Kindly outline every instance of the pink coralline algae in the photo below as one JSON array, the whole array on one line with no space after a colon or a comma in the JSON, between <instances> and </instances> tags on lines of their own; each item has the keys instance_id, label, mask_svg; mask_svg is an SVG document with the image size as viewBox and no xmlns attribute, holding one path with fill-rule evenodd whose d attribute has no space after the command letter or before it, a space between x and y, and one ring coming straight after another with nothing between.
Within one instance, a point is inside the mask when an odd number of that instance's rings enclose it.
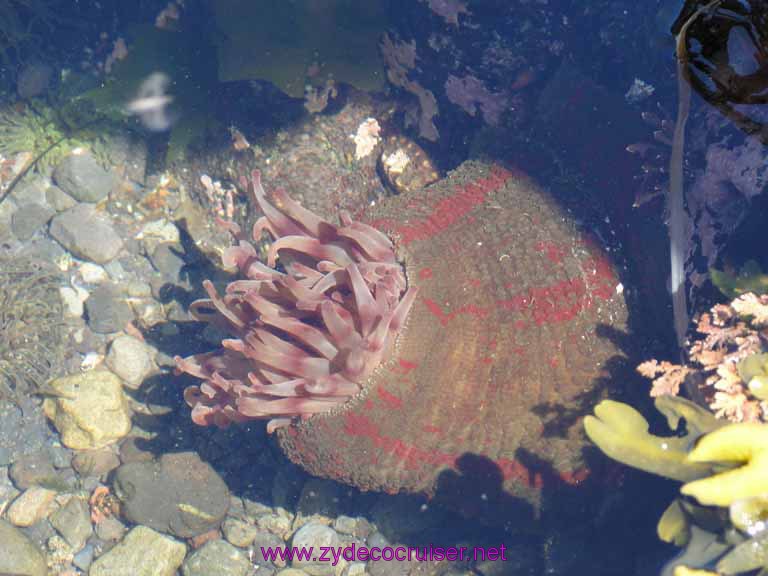
<instances>
[{"instance_id":1,"label":"pink coralline algae","mask_svg":"<svg viewBox=\"0 0 768 576\"><path fill-rule=\"evenodd\" d=\"M457 0L426 0L429 6L430 10L444 19L446 23L458 26L459 22L458 18L459 14L469 14L466 4Z\"/></svg>"},{"instance_id":2,"label":"pink coralline algae","mask_svg":"<svg viewBox=\"0 0 768 576\"><path fill-rule=\"evenodd\" d=\"M253 172L251 185L243 184L265 215L256 222L251 236L258 243L264 230L276 238L269 250L266 266L258 260L257 252L235 223L224 222L237 242L222 256L225 267L236 267L244 278L230 283L222 297L210 281L203 283L209 298L194 302L190 310L197 319L212 322L227 330L233 338L223 340L221 350L176 360L178 369L205 381L198 386L191 386L184 392L196 424L221 426L252 419L269 419L268 430L273 431L294 419L329 411L359 392L361 383L371 374L389 349L416 296L416 288L406 289L405 273L396 260L393 244L384 234L341 213L342 226L335 226L302 207L281 190L274 193L277 208L266 199L258 171ZM285 272L276 270L277 255Z\"/></svg>"},{"instance_id":3,"label":"pink coralline algae","mask_svg":"<svg viewBox=\"0 0 768 576\"><path fill-rule=\"evenodd\" d=\"M469 114L475 117L478 106L482 112L483 120L492 127L498 125L502 112L506 109L508 98L502 93L495 93L488 90L479 78L469 75L462 78L450 75L445 84L446 95L451 102L459 106Z\"/></svg>"}]
</instances>

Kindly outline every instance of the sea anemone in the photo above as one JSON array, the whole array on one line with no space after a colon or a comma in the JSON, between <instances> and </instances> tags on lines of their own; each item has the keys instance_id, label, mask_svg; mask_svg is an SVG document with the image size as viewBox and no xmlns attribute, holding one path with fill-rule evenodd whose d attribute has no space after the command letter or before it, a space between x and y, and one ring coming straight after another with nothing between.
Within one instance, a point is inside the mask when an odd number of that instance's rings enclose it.
<instances>
[{"instance_id":1,"label":"sea anemone","mask_svg":"<svg viewBox=\"0 0 768 576\"><path fill-rule=\"evenodd\" d=\"M279 191L267 202L256 172L249 193L265 216L256 222L253 239L268 231L275 240L260 263L253 242L245 242L237 225L224 223L237 241L224 255L224 265L238 268L243 278L231 283L222 297L206 282L209 299L193 304L194 315L230 331L221 350L176 361L180 370L203 380L185 393L197 424L226 425L234 421L264 418L285 455L313 475L328 478L366 490L428 494L471 515L533 521L535 511L585 482L591 472L581 418L622 376L612 374L627 362L613 335L626 333L627 311L619 282L607 252L524 173L470 160L434 184L383 200L365 210L365 225L343 214L337 228L308 211Z\"/></svg>"},{"instance_id":2,"label":"sea anemone","mask_svg":"<svg viewBox=\"0 0 768 576\"><path fill-rule=\"evenodd\" d=\"M333 225L306 209L280 189L274 193L275 206L267 200L258 171L253 171L250 187L244 177L241 183L264 214L254 225L251 238L258 243L265 230L275 239L269 248L266 265L258 260L256 247L246 239L237 223L221 221L237 242L223 254L224 267L236 267L244 278L230 283L222 297L209 280L203 284L209 298L196 301L189 307L194 317L226 329L233 337L222 341L222 349L175 360L179 370L205 381L185 389L185 399L192 408L192 419L196 424L221 426L253 419L267 419L270 432L291 422L334 409L356 395L393 344L406 319L418 290L408 287L403 267L397 261L393 244L386 235L341 211L341 226Z\"/></svg>"}]
</instances>

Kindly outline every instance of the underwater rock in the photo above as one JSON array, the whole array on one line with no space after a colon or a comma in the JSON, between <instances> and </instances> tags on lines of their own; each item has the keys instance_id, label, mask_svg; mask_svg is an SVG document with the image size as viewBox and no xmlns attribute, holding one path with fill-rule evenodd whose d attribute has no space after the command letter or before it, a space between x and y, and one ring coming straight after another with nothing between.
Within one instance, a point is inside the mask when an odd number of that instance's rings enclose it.
<instances>
[{"instance_id":1,"label":"underwater rock","mask_svg":"<svg viewBox=\"0 0 768 576\"><path fill-rule=\"evenodd\" d=\"M611 380L610 367L622 366L623 352L609 334L626 330L627 311L612 264L605 253L556 205L555 201L523 174L476 162L467 162L444 180L424 190L381 202L365 219L395 240L398 262L403 262L409 287L418 289L410 313L379 366L366 366L360 392L344 403L328 396L327 411L321 409L323 385L313 387L299 375L290 376L289 365L277 366L255 349L270 349L249 339L255 364L236 354L242 340L226 340L227 350L176 361L181 369L206 380L202 387L187 389L196 423L225 423L253 417L271 418L285 454L310 472L369 490L435 494L470 513L491 516L522 512L521 518L533 515L541 504L543 492L553 499L558 489L581 484L589 475L580 420L595 400L605 394ZM256 314L239 303L241 281L224 296L198 303L199 316L223 324L238 323L239 314ZM270 383L248 385L247 370L264 371L273 378L287 377L298 388L285 399L279 397L271 414L268 396ZM302 401L316 413L285 426L285 415L301 414ZM302 228L292 220L289 224L271 212L272 230ZM286 249L303 236L286 236L282 241ZM282 194L277 204L285 211L292 202ZM244 331L230 325L236 338L247 338ZM271 342L279 340L272 333L260 336ZM363 315L350 304L348 313ZM218 318L216 310L226 312L226 319ZM237 257L248 252L242 243ZM356 224L347 222L350 235Z\"/></svg>"},{"instance_id":2,"label":"underwater rock","mask_svg":"<svg viewBox=\"0 0 768 576\"><path fill-rule=\"evenodd\" d=\"M224 540L214 540L208 542L189 556L184 563L182 571L185 576L208 576L214 574L222 576L246 576L252 572L252 566L245 554Z\"/></svg>"},{"instance_id":3,"label":"underwater rock","mask_svg":"<svg viewBox=\"0 0 768 576\"><path fill-rule=\"evenodd\" d=\"M27 527L31 526L40 520L46 518L52 510L52 505L57 491L47 489L40 486L31 486L15 499L8 509L7 514L8 520L16 526Z\"/></svg>"},{"instance_id":4,"label":"underwater rock","mask_svg":"<svg viewBox=\"0 0 768 576\"><path fill-rule=\"evenodd\" d=\"M186 452L163 455L159 461L134 462L121 466L115 473L114 488L123 505L123 515L129 521L183 538L190 538L217 528L225 516L230 504L230 493L225 483L209 464L202 461L197 454Z\"/></svg>"},{"instance_id":5,"label":"underwater rock","mask_svg":"<svg viewBox=\"0 0 768 576\"><path fill-rule=\"evenodd\" d=\"M48 572L45 557L31 539L21 531L4 520L0 520L0 571L11 574L26 574L30 576L46 576Z\"/></svg>"},{"instance_id":6,"label":"underwater rock","mask_svg":"<svg viewBox=\"0 0 768 576\"><path fill-rule=\"evenodd\" d=\"M51 208L33 203L21 206L13 215L11 227L14 234L20 241L27 241L41 228L50 220L54 213Z\"/></svg>"},{"instance_id":7,"label":"underwater rock","mask_svg":"<svg viewBox=\"0 0 768 576\"><path fill-rule=\"evenodd\" d=\"M120 332L133 318L133 311L125 295L121 293L119 287L114 284L103 284L92 291L84 303L89 326L95 333L106 334Z\"/></svg>"},{"instance_id":8,"label":"underwater rock","mask_svg":"<svg viewBox=\"0 0 768 576\"><path fill-rule=\"evenodd\" d=\"M50 233L52 237L73 254L80 258L104 265L118 255L123 245L123 240L113 227L111 222L98 213L93 204L79 204L53 217L50 226Z\"/></svg>"},{"instance_id":9,"label":"underwater rock","mask_svg":"<svg viewBox=\"0 0 768 576\"><path fill-rule=\"evenodd\" d=\"M87 501L83 498L72 496L67 503L50 516L50 522L57 531L76 552L83 548L93 532L91 523L90 510Z\"/></svg>"},{"instance_id":10,"label":"underwater rock","mask_svg":"<svg viewBox=\"0 0 768 576\"><path fill-rule=\"evenodd\" d=\"M111 344L106 359L107 366L124 381L127 387L134 389L139 388L142 382L152 369L151 349L143 342L130 336L118 336Z\"/></svg>"},{"instance_id":11,"label":"underwater rock","mask_svg":"<svg viewBox=\"0 0 768 576\"><path fill-rule=\"evenodd\" d=\"M61 441L67 447L78 450L91 450L101 448L114 443L128 434L131 428L130 409L119 378L107 370L96 370L54 379L47 384L45 393L50 396L44 400L43 407L45 414L53 423L61 435Z\"/></svg>"},{"instance_id":12,"label":"underwater rock","mask_svg":"<svg viewBox=\"0 0 768 576\"><path fill-rule=\"evenodd\" d=\"M78 201L96 203L107 197L116 187L118 183L118 177L112 172L104 169L90 152L81 152L68 155L56 166L53 175L55 183L67 194Z\"/></svg>"},{"instance_id":13,"label":"underwater rock","mask_svg":"<svg viewBox=\"0 0 768 576\"><path fill-rule=\"evenodd\" d=\"M139 574L150 574L154 576L173 576L181 565L186 554L186 545L144 526L137 526L131 530L121 542L93 562L89 572L89 576L133 576Z\"/></svg>"}]
</instances>

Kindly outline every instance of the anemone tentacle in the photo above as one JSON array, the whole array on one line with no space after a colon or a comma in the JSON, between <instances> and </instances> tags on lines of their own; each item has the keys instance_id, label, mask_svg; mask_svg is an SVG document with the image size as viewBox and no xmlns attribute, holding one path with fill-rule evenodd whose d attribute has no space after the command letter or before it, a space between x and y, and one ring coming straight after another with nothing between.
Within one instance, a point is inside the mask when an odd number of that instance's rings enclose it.
<instances>
[{"instance_id":1,"label":"anemone tentacle","mask_svg":"<svg viewBox=\"0 0 768 576\"><path fill-rule=\"evenodd\" d=\"M244 278L230 283L221 296L210 280L203 283L209 298L196 301L189 308L196 318L226 328L233 338L225 339L219 351L176 359L177 369L204 381L186 389L184 398L191 407L195 424L223 426L252 419L268 419L268 432L289 424L293 418L305 419L314 414L329 411L357 394L401 329L417 292L409 287L402 267L396 260L393 242L383 233L342 213L340 226L333 225L300 205L283 190L273 193L274 204L267 199L257 170L253 172L248 192L264 214L253 227L253 242L259 242L264 231L273 237L266 264L258 260L256 249L234 222L220 222L232 235L235 243L222 256L224 266L237 269ZM278 259L286 273L275 270Z\"/></svg>"}]
</instances>

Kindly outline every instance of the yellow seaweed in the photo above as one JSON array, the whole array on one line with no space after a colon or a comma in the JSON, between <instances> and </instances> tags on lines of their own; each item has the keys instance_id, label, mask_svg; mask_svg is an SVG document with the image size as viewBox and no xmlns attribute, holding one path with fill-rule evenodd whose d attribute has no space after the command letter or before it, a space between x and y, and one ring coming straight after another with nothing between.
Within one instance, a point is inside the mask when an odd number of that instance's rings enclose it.
<instances>
[{"instance_id":1,"label":"yellow seaweed","mask_svg":"<svg viewBox=\"0 0 768 576\"><path fill-rule=\"evenodd\" d=\"M652 473L685 482L704 477L712 472L711 464L691 461L687 458L689 447L699 432L694 415L698 415L701 409L694 404L680 398L663 401L664 414L671 423L683 416L689 424L688 434L681 437L661 437L650 434L648 421L637 411L629 405L611 400L603 400L595 407L595 416L586 416L584 423L585 431L591 440L608 456L627 465Z\"/></svg>"},{"instance_id":2,"label":"yellow seaweed","mask_svg":"<svg viewBox=\"0 0 768 576\"><path fill-rule=\"evenodd\" d=\"M681 492L685 495L694 496L701 504L727 507L737 500L761 496L768 493L768 425L755 423L739 423L725 426L703 437L687 457L687 462L695 465L709 463L727 463L744 464L737 468L720 473L710 477L689 482L682 487Z\"/></svg>"}]
</instances>

